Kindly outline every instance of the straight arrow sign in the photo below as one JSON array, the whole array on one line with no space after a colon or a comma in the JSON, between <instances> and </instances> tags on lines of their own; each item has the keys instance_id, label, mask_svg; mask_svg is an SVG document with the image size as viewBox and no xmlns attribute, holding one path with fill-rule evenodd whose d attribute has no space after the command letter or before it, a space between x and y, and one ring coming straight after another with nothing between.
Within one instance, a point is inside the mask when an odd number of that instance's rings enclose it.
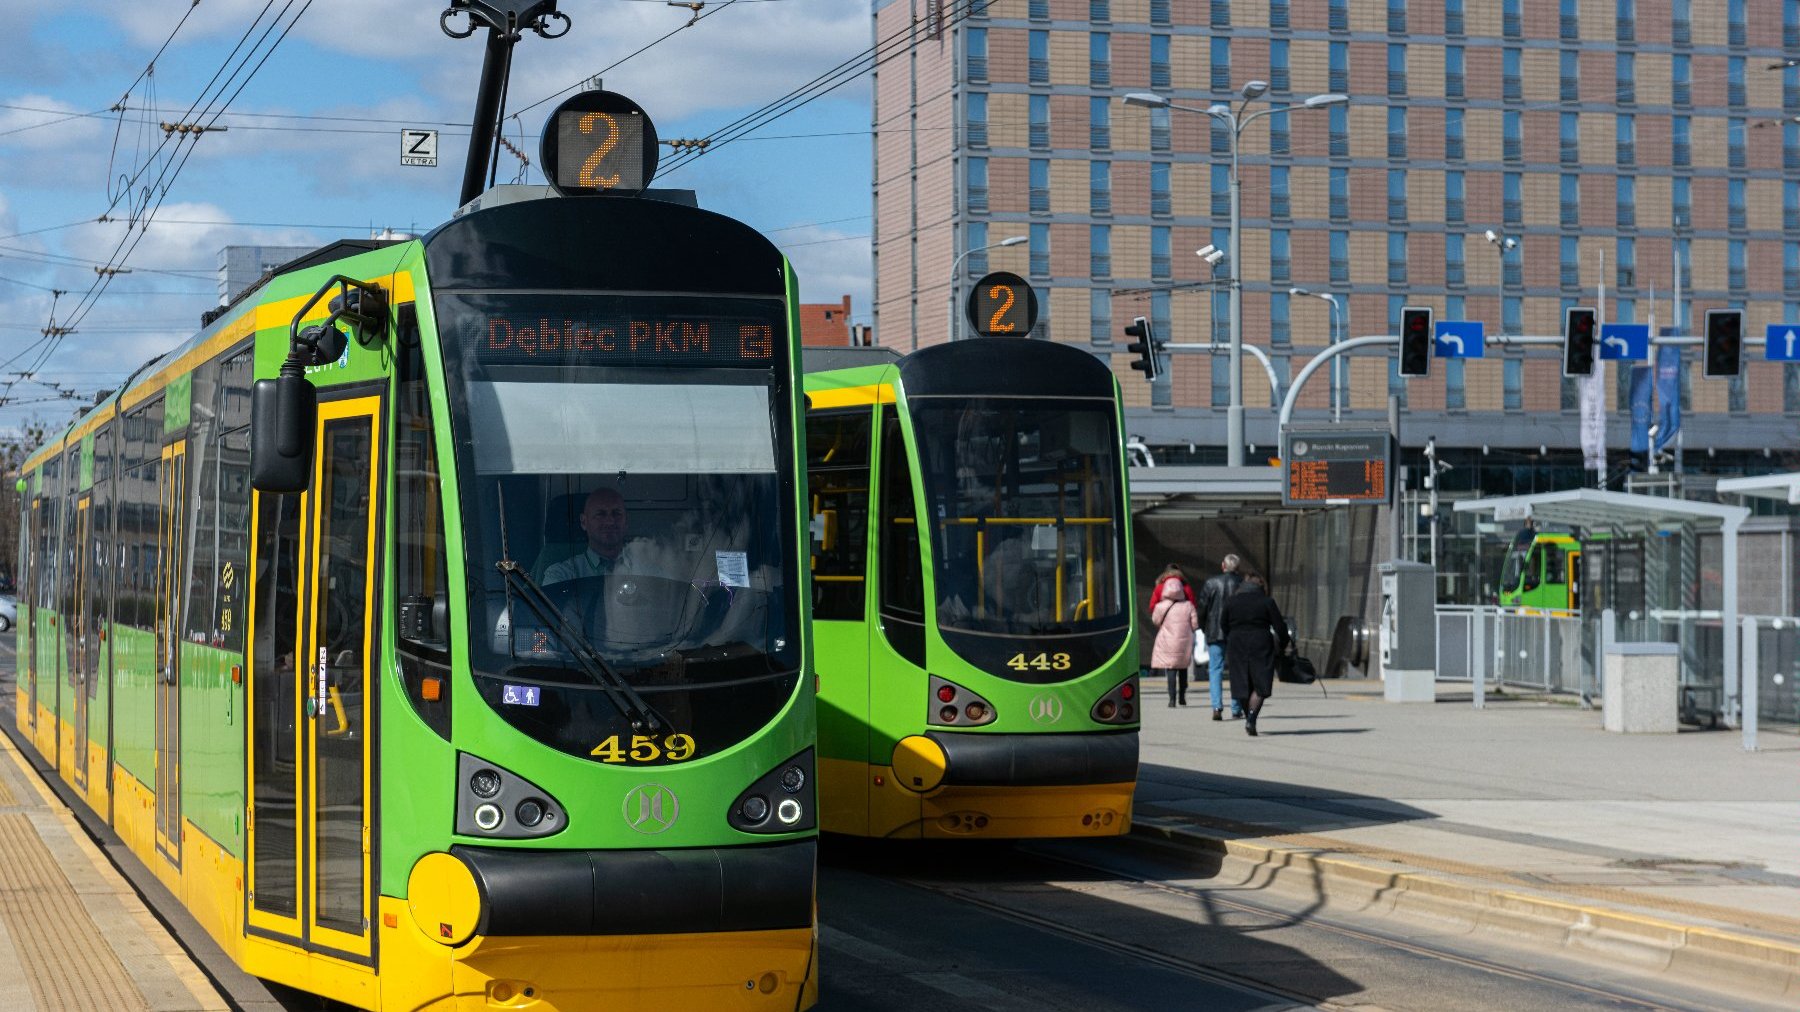
<instances>
[{"instance_id":1,"label":"straight arrow sign","mask_svg":"<svg viewBox=\"0 0 1800 1012\"><path fill-rule=\"evenodd\" d=\"M1766 361L1800 361L1800 324L1768 324L1766 330L1765 353Z\"/></svg>"}]
</instances>

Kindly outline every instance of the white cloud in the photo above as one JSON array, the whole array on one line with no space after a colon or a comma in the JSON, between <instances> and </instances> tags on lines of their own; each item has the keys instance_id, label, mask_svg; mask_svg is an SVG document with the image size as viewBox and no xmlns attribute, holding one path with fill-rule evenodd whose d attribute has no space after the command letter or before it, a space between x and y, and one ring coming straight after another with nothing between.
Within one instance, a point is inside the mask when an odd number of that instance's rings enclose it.
<instances>
[{"instance_id":1,"label":"white cloud","mask_svg":"<svg viewBox=\"0 0 1800 1012\"><path fill-rule=\"evenodd\" d=\"M838 302L846 293L852 298L852 319L865 320L870 308L872 265L869 239L860 227L847 230L814 226L805 226L774 233L771 237L792 262L799 277L801 298L805 302Z\"/></svg>"}]
</instances>

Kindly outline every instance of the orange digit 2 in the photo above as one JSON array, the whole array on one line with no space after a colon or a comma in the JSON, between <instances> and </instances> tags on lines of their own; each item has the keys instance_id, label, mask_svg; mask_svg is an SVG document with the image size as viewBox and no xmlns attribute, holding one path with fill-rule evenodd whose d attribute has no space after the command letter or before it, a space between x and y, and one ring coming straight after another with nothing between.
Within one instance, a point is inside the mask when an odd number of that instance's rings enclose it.
<instances>
[{"instance_id":1,"label":"orange digit 2","mask_svg":"<svg viewBox=\"0 0 1800 1012\"><path fill-rule=\"evenodd\" d=\"M607 136L582 163L578 177L578 184L585 187L610 188L620 183L620 174L616 173L609 176L599 175L598 168L603 159L617 145L619 132L617 123L611 115L603 112L590 112L583 115L578 122L579 131L583 134L593 134L596 121L604 121L608 130Z\"/></svg>"},{"instance_id":2,"label":"orange digit 2","mask_svg":"<svg viewBox=\"0 0 1800 1012\"><path fill-rule=\"evenodd\" d=\"M1009 321L1003 322L1003 319L1013 306L1016 300L1014 289L1009 285L996 284L990 287L988 298L992 301L1000 301L1004 292L1004 302L992 315L988 329L990 333L1013 333L1016 325Z\"/></svg>"}]
</instances>

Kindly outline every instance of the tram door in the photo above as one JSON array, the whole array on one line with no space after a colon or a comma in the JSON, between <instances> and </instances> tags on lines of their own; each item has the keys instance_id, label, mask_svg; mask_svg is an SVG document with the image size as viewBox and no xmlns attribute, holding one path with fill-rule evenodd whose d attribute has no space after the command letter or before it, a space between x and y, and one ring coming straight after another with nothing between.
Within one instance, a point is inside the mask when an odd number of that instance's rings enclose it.
<instances>
[{"instance_id":1,"label":"tram door","mask_svg":"<svg viewBox=\"0 0 1800 1012\"><path fill-rule=\"evenodd\" d=\"M84 495L78 502L75 529L73 615L69 618L67 627L70 639L70 666L67 682L72 702L72 747L69 759L72 784L85 791L87 784L88 718L88 687L98 646L93 620L91 583L94 578L91 555L92 499Z\"/></svg>"},{"instance_id":2,"label":"tram door","mask_svg":"<svg viewBox=\"0 0 1800 1012\"><path fill-rule=\"evenodd\" d=\"M380 397L362 397L319 404L313 478L309 491L293 496L257 494L250 699L252 810L249 839L250 873L246 878L252 931L337 955L368 960L372 952L373 880L370 858L372 759L370 748L371 712L366 688L375 684L377 555Z\"/></svg>"},{"instance_id":3,"label":"tram door","mask_svg":"<svg viewBox=\"0 0 1800 1012\"><path fill-rule=\"evenodd\" d=\"M158 850L178 866L181 856L180 735L180 605L187 586L186 531L186 443L184 439L162 448L159 475L158 565L156 577L155 629L156 677L154 689L156 825Z\"/></svg>"},{"instance_id":4,"label":"tram door","mask_svg":"<svg viewBox=\"0 0 1800 1012\"><path fill-rule=\"evenodd\" d=\"M41 496L33 499L30 512L29 547L25 580L22 586L20 620L27 632L25 700L22 728L34 741L37 724L39 653L42 636L37 624L37 609L42 591L42 582L48 578L46 571L43 500Z\"/></svg>"}]
</instances>

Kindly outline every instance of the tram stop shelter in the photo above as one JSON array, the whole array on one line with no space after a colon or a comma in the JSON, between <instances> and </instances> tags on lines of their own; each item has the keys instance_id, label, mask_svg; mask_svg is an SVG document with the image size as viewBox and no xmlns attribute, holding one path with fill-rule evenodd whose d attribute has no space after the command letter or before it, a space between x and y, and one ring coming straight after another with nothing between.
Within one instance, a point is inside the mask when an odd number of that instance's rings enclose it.
<instances>
[{"instance_id":1,"label":"tram stop shelter","mask_svg":"<svg viewBox=\"0 0 1800 1012\"><path fill-rule=\"evenodd\" d=\"M1585 544L1602 539L1621 542L1641 538L1642 615L1633 638L1660 639L1653 631L1658 623L1674 621L1678 626L1684 661L1684 684L1710 678L1695 665L1700 620L1718 618L1723 704L1720 709L1727 723L1736 724L1739 702L1739 649L1738 530L1751 513L1745 506L1585 488L1530 495L1486 498L1457 502L1454 511L1489 515L1498 521L1528 519L1580 530ZM1700 537L1719 534L1718 611L1702 610L1698 588L1708 578L1701 565ZM1584 624L1596 624L1600 616L1588 615Z\"/></svg>"}]
</instances>

